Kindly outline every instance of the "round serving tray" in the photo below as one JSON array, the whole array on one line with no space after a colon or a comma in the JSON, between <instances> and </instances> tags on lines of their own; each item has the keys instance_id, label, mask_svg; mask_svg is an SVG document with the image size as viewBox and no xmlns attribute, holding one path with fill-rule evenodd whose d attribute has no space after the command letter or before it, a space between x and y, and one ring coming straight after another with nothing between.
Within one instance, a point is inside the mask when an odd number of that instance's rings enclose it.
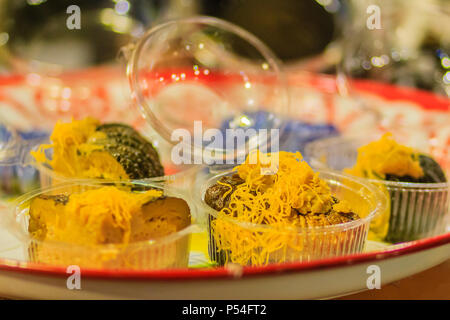
<instances>
[{"instance_id":1,"label":"round serving tray","mask_svg":"<svg viewBox=\"0 0 450 320\"><path fill-rule=\"evenodd\" d=\"M150 271L81 269L80 290L67 288L67 282L72 273L61 267L29 263L23 257L23 246L6 230L0 228L0 297L48 299L252 299L307 299L336 297L368 289L367 283L375 266L379 268L381 279L381 286L425 270L450 259L450 224L448 224L447 233L430 238L394 245L370 241L364 253L303 263L290 263L256 267L213 267ZM446 128L450 116L448 99L419 91L365 81L355 83L353 88L381 114L388 117L391 126L400 119L403 126L414 125L425 137L433 137L443 147L448 149L450 133ZM30 93L24 78L12 77L0 79L0 99L5 107L14 109L17 120L29 117L26 112L17 102L24 95L39 97L35 92ZM296 74L289 75L294 104L303 102L295 100L296 94L301 98L306 87L333 95L335 83L333 78L308 74ZM358 109L343 111L333 107L328 98L324 98L323 112L316 112L316 121L333 120L358 128ZM98 71L92 70L96 80L102 78ZM392 117L393 109L397 114Z\"/></svg>"},{"instance_id":2,"label":"round serving tray","mask_svg":"<svg viewBox=\"0 0 450 320\"><path fill-rule=\"evenodd\" d=\"M441 263L450 258L450 233L399 245L382 247L372 242L369 246L378 248L373 251L350 256L321 260L305 263L294 263L274 265L263 267L186 269L155 271L100 270L81 269L80 289L68 290L67 281L72 273L67 273L65 268L32 264L16 260L0 258L0 295L4 297L17 298L50 299L223 299L305 299L328 298L349 294L367 289L367 283L374 265L379 268L381 277L381 286L425 270Z\"/></svg>"}]
</instances>

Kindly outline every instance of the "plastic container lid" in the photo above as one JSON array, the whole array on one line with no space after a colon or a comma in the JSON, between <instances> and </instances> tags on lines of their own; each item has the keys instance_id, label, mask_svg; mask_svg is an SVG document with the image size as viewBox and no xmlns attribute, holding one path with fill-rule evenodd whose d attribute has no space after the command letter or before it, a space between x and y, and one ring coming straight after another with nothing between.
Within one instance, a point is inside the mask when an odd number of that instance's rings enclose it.
<instances>
[{"instance_id":1,"label":"plastic container lid","mask_svg":"<svg viewBox=\"0 0 450 320\"><path fill-rule=\"evenodd\" d=\"M279 116L288 113L288 88L278 60L268 47L250 33L235 25L215 18L203 16L171 21L156 26L147 32L136 44L125 47L125 53L129 52L127 70L133 98L152 127L166 140L174 145L180 144L196 164L204 163L211 164L223 161L241 159L251 150L257 147L263 151L268 151L271 143L280 131L282 122ZM257 133L245 131L255 123L255 115L259 111L267 111L269 115L263 124L259 123ZM227 133L222 126L225 121L231 124L230 129L236 134L245 134L245 139L228 138ZM225 139L216 139L218 131L222 133ZM199 154L204 161L198 162ZM245 129L239 132L234 129Z\"/></svg>"}]
</instances>

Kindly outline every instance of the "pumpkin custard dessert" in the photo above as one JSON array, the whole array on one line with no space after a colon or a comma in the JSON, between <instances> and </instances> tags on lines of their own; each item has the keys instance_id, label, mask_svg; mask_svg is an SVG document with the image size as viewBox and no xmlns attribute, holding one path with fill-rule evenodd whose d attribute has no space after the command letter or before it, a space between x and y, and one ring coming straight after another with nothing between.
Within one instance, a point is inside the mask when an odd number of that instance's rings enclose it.
<instances>
[{"instance_id":1,"label":"pumpkin custard dessert","mask_svg":"<svg viewBox=\"0 0 450 320\"><path fill-rule=\"evenodd\" d=\"M436 160L430 156L412 148L398 143L391 133L386 133L379 140L373 141L359 148L355 165L351 168L344 169L345 173L368 179L386 193L389 199L389 209L386 215L382 216L380 220L374 222L371 228L374 234L378 234L381 240L394 243L415 240L438 234L444 225L443 220L448 210L448 186L447 179L443 170Z\"/></svg>"},{"instance_id":2,"label":"pumpkin custard dessert","mask_svg":"<svg viewBox=\"0 0 450 320\"><path fill-rule=\"evenodd\" d=\"M49 166L54 172L65 177L118 180L129 179L139 179L163 176L164 170L157 152L151 143L131 127L120 123L112 123L102 124L97 120L89 117L82 120L74 120L69 123L58 122L55 126L50 138L51 143L39 147L37 151L30 152L37 162Z\"/></svg>"},{"instance_id":3,"label":"pumpkin custard dessert","mask_svg":"<svg viewBox=\"0 0 450 320\"><path fill-rule=\"evenodd\" d=\"M29 216L28 231L33 241L29 251L32 261L55 264L79 265L84 267L129 268L152 267L156 268L178 266L180 256L187 259L188 240L170 242L163 240L191 225L191 216L189 206L183 199L164 195L162 190L153 189L143 192L131 192L127 190L121 190L114 186L104 186L99 188L85 187L88 189L81 192L66 193L36 196L30 201L28 214Z\"/></svg>"},{"instance_id":4,"label":"pumpkin custard dessert","mask_svg":"<svg viewBox=\"0 0 450 320\"><path fill-rule=\"evenodd\" d=\"M359 197L356 192L344 188L344 178L325 173L323 177L314 171L303 159L300 153L280 152L276 154L264 154L260 153L249 155L244 163L236 167L233 172L217 178L215 182L206 189L203 201L213 210L209 216L210 248L210 256L220 264L232 262L242 265L262 265L275 262L300 261L361 251L367 234L367 223L362 217L368 216L367 206L361 206L362 201L350 201ZM274 156L278 159L277 170L271 174L262 174Z\"/></svg>"},{"instance_id":5,"label":"pumpkin custard dessert","mask_svg":"<svg viewBox=\"0 0 450 320\"><path fill-rule=\"evenodd\" d=\"M371 142L359 148L356 163L353 167L345 170L348 173L357 176L366 178L400 182L423 183L433 183L446 182L445 174L439 164L430 156L422 153L410 147L402 145L395 141L391 133L385 133L379 140Z\"/></svg>"}]
</instances>

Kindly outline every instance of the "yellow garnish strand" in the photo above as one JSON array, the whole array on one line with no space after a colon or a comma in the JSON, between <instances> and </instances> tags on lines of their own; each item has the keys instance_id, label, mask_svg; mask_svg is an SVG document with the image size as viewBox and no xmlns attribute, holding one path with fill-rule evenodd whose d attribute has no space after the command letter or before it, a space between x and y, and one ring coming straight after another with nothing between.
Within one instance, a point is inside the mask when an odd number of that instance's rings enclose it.
<instances>
[{"instance_id":1,"label":"yellow garnish strand","mask_svg":"<svg viewBox=\"0 0 450 320\"><path fill-rule=\"evenodd\" d=\"M344 170L353 175L374 179L384 179L387 174L393 174L397 176L403 176L407 175L416 178L422 177L424 173L420 165L417 152L412 148L398 144L393 138L391 133L387 133L382 136L380 140L372 142L358 149L358 156L354 168Z\"/></svg>"},{"instance_id":2,"label":"yellow garnish strand","mask_svg":"<svg viewBox=\"0 0 450 320\"><path fill-rule=\"evenodd\" d=\"M264 216L263 223L273 225L280 224L284 226L286 222L291 223L291 208L297 209L301 214L316 213L323 213L329 211L332 205L332 197L327 183L320 178L303 159L301 153L278 152L279 166L275 175L261 175L261 170L264 166L261 162L261 158L254 164L249 164L249 156L244 163L236 168L239 176L246 181L237 187L231 198L230 206L237 206L233 210L238 220L250 222L261 219L261 215Z\"/></svg>"},{"instance_id":3,"label":"yellow garnish strand","mask_svg":"<svg viewBox=\"0 0 450 320\"><path fill-rule=\"evenodd\" d=\"M105 134L100 132L96 132L96 128L100 125L100 121L89 117L82 120L73 120L69 123L57 122L50 138L52 143L41 145L37 151L31 151L31 154L38 163L48 164L56 172L66 177L89 178L127 179L128 175L120 165L109 153L105 152L103 146L95 144L95 140L107 138ZM46 152L51 149L53 152L52 160L48 159Z\"/></svg>"},{"instance_id":4,"label":"yellow garnish strand","mask_svg":"<svg viewBox=\"0 0 450 320\"><path fill-rule=\"evenodd\" d=\"M62 241L68 243L83 245L96 245L104 243L107 235L112 232L119 233L120 244L128 245L130 238L131 226L132 218L140 212L142 205L152 200L162 196L163 192L159 190L150 190L144 193L133 193L116 188L111 186L87 191L77 194L70 195L69 201L54 218L56 218L55 223L47 223L47 232L45 240ZM52 221L52 219L45 219L45 221Z\"/></svg>"},{"instance_id":5,"label":"yellow garnish strand","mask_svg":"<svg viewBox=\"0 0 450 320\"><path fill-rule=\"evenodd\" d=\"M263 154L259 153L248 156L245 162L235 168L238 174L245 182L237 186L230 198L229 205L218 213L218 217L212 221L211 225L218 249L229 252L228 258L234 263L245 265L265 265L276 255L276 262L286 261L293 252L297 254L303 248L305 237L299 235L297 228L306 226L306 220L297 213L306 214L311 217L316 213L325 213L331 210L334 203L329 187L326 182L321 179L303 159L301 153L280 152L276 154ZM269 159L275 160L277 156L278 169L274 175L260 174L271 165ZM251 229L243 227L241 223L253 223L261 226ZM350 211L348 207L343 204L342 211ZM263 227L268 225L270 229Z\"/></svg>"},{"instance_id":6,"label":"yellow garnish strand","mask_svg":"<svg viewBox=\"0 0 450 320\"><path fill-rule=\"evenodd\" d=\"M229 194L231 193L233 189L231 185L224 183L220 181L216 182L221 185L223 185L229 187L229 190L228 190L224 193L222 197L223 197L224 200L228 195Z\"/></svg>"}]
</instances>

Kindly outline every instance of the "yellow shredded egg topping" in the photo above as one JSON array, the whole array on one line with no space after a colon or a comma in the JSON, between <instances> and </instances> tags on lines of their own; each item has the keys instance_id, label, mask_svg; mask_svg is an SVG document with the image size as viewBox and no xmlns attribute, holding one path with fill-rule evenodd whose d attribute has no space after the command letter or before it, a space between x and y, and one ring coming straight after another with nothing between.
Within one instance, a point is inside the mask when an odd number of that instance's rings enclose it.
<instances>
[{"instance_id":1,"label":"yellow shredded egg topping","mask_svg":"<svg viewBox=\"0 0 450 320\"><path fill-rule=\"evenodd\" d=\"M128 176L120 164L100 145L95 144L96 139L106 139L106 135L100 132L96 132L96 128L100 125L100 121L89 117L82 120L74 120L68 123L58 121L55 126L50 139L52 143L41 145L37 151L31 151L31 154L38 163L49 164L54 171L67 177L88 178L128 179ZM53 155L51 160L47 157L46 151L53 149Z\"/></svg>"},{"instance_id":2,"label":"yellow shredded egg topping","mask_svg":"<svg viewBox=\"0 0 450 320\"><path fill-rule=\"evenodd\" d=\"M354 167L344 171L353 175L374 179L384 179L387 174L393 174L397 176L410 176L414 178L421 178L424 174L419 162L418 153L412 148L398 144L393 138L392 133L386 133L377 141L372 142L358 149L358 154L356 163Z\"/></svg>"},{"instance_id":3,"label":"yellow shredded egg topping","mask_svg":"<svg viewBox=\"0 0 450 320\"><path fill-rule=\"evenodd\" d=\"M46 231L45 240L61 241L75 244L86 245L95 245L105 243L107 235L111 236L111 232L115 233L116 239L120 239L119 244L128 244L130 240L131 224L133 216L140 212L142 205L152 200L162 196L163 192L159 190L150 190L144 193L133 193L116 188L111 186L87 191L77 194L71 194L68 203L59 210L50 212L42 212L39 214L48 216L39 217L42 221L46 221Z\"/></svg>"},{"instance_id":4,"label":"yellow shredded egg topping","mask_svg":"<svg viewBox=\"0 0 450 320\"><path fill-rule=\"evenodd\" d=\"M304 249L305 235L299 235L298 231L294 231L294 227L308 227L307 223L317 219L321 220L321 225L331 225L332 223L322 216L315 214L328 212L336 204L340 212L354 212L345 200L335 204L329 187L325 181L321 179L303 159L301 153L280 152L276 154L263 154L259 152L255 155L249 155L244 163L235 168L239 176L243 179L244 183L237 185L235 190L231 195L229 205L221 210L216 219L211 220L211 228L217 244L218 249L228 252L227 259L242 265L263 265L268 263L276 256L275 261L280 262L286 261L292 253L296 254ZM270 160L273 156L277 157L278 169L275 174L265 175L260 173L270 166ZM240 224L249 222L260 226L246 229ZM333 236L329 235L324 241L340 241ZM226 197L233 190L230 184L230 190L222 196ZM263 227L270 226L270 231ZM292 213L294 208L298 213ZM315 233L311 232L308 236Z\"/></svg>"},{"instance_id":5,"label":"yellow shredded egg topping","mask_svg":"<svg viewBox=\"0 0 450 320\"><path fill-rule=\"evenodd\" d=\"M236 168L238 175L246 181L237 187L231 198L229 208L223 208L224 213L233 215L237 220L261 224L267 224L272 226L296 225L296 220L292 221L291 207L303 214L314 213L323 213L329 211L332 205L332 196L327 183L320 178L302 158L301 153L278 152L279 164L278 171L272 175L261 175L261 168L269 161L264 161L263 157L270 157L274 155L259 153L256 163L251 164L248 156L245 162Z\"/></svg>"}]
</instances>

